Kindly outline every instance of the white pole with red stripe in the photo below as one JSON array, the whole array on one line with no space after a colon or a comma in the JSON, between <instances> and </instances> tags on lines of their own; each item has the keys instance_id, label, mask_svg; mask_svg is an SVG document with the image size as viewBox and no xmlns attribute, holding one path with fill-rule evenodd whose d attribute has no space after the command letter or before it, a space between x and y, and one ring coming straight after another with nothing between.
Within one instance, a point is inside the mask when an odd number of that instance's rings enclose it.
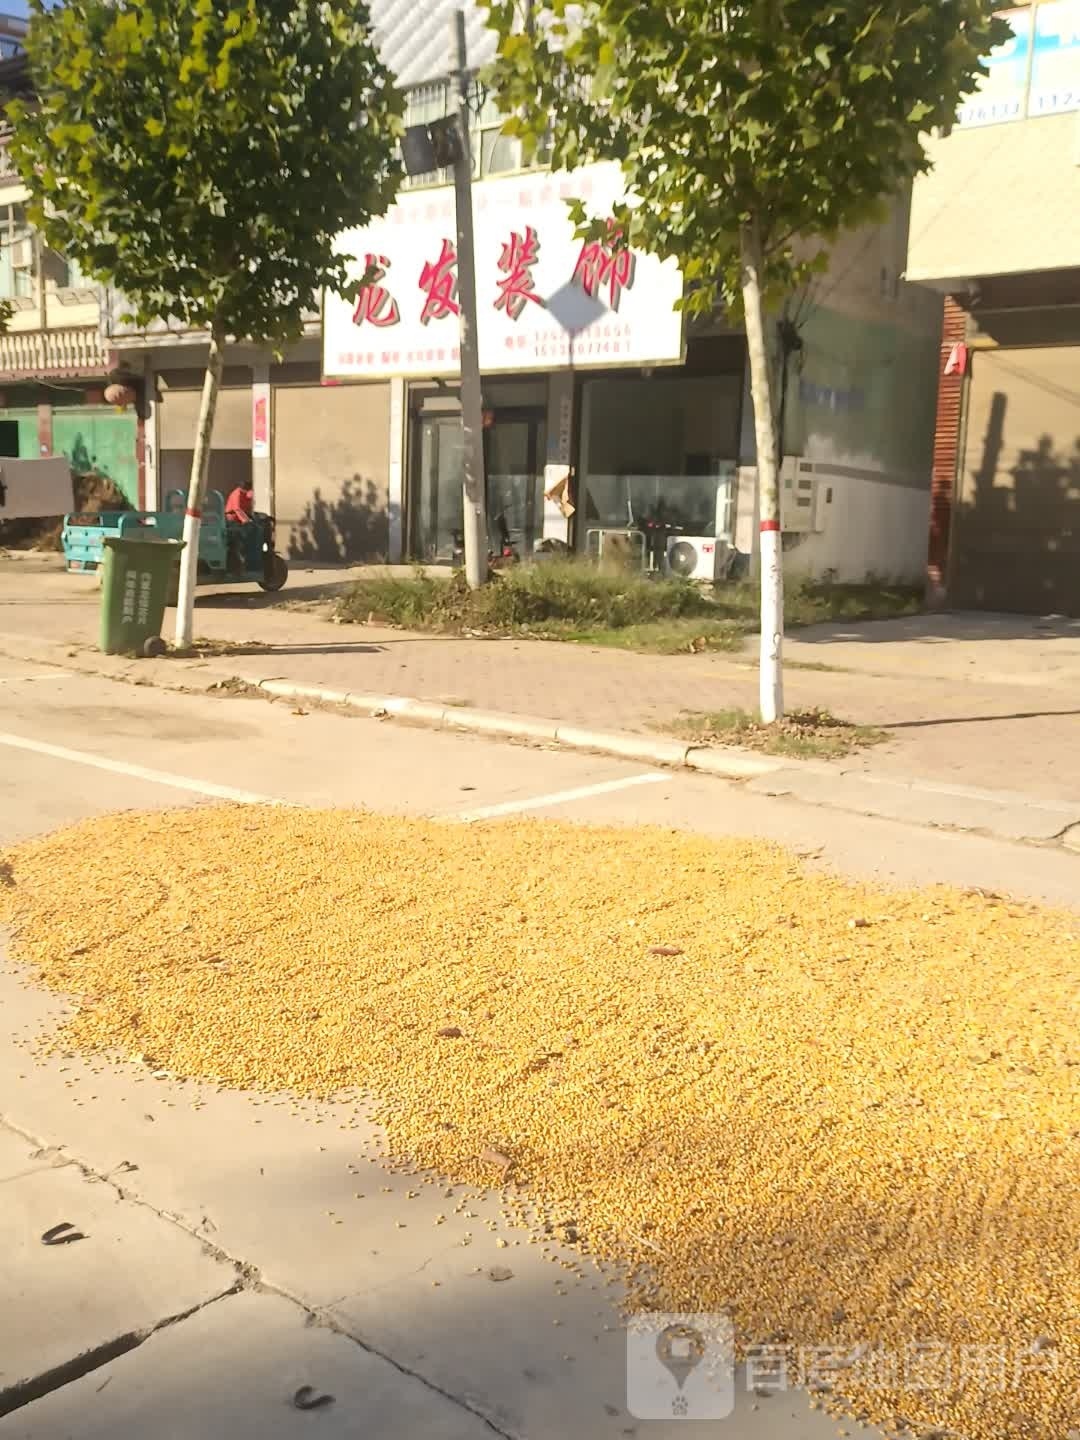
<instances>
[{"instance_id":1,"label":"white pole with red stripe","mask_svg":"<svg viewBox=\"0 0 1080 1440\"><path fill-rule=\"evenodd\" d=\"M753 224L744 227L741 238L742 262L742 287L756 437L760 542L761 627L760 636L759 705L762 722L770 724L782 718L784 709L782 659L784 621L781 518L777 446L765 325L762 274L765 263L759 229Z\"/></svg>"}]
</instances>

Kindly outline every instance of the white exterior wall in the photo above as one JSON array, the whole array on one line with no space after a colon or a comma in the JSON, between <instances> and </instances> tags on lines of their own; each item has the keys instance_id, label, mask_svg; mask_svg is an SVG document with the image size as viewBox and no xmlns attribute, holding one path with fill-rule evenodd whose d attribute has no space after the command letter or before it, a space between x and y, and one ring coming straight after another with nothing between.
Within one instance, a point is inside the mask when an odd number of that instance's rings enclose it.
<instances>
[{"instance_id":1,"label":"white exterior wall","mask_svg":"<svg viewBox=\"0 0 1080 1440\"><path fill-rule=\"evenodd\" d=\"M815 467L814 478L821 495L817 502L822 529L806 534L786 533L784 543L784 571L792 577L815 578L827 575L841 582L859 583L870 577L918 585L925 575L930 498L929 489L868 470L857 470L822 460ZM757 576L757 472L753 465L739 468L735 538L736 548L750 559L750 574Z\"/></svg>"},{"instance_id":2,"label":"white exterior wall","mask_svg":"<svg viewBox=\"0 0 1080 1440\"><path fill-rule=\"evenodd\" d=\"M785 552L785 572L795 576L819 577L830 572L840 582L857 583L869 578L918 584L925 575L930 496L929 489L876 476L870 471L841 475L824 464L814 480L825 491L819 503L825 516L823 531L795 539L793 547ZM831 504L824 498L831 492Z\"/></svg>"},{"instance_id":3,"label":"white exterior wall","mask_svg":"<svg viewBox=\"0 0 1080 1440\"><path fill-rule=\"evenodd\" d=\"M789 522L788 506L784 506L784 569L793 576L818 577L830 572L840 581L859 582L868 576L918 583L925 574L933 436L941 326L941 297L900 279L906 259L908 205L902 197L884 224L842 237L834 248L830 269L790 310L805 347L790 363L784 454L804 460L815 490L812 527L799 533ZM744 401L736 543L756 574L757 536L755 453L749 393Z\"/></svg>"}]
</instances>

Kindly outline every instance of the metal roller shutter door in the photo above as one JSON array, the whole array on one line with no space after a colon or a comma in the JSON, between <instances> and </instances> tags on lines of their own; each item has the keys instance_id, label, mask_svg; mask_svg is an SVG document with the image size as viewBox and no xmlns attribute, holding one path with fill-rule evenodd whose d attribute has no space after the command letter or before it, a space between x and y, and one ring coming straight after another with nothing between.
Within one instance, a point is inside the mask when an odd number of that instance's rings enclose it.
<instances>
[{"instance_id":1,"label":"metal roller shutter door","mask_svg":"<svg viewBox=\"0 0 1080 1440\"><path fill-rule=\"evenodd\" d=\"M966 435L955 520L950 600L960 608L1080 615L1080 346L975 351L967 408Z\"/></svg>"},{"instance_id":2,"label":"metal roller shutter door","mask_svg":"<svg viewBox=\"0 0 1080 1440\"><path fill-rule=\"evenodd\" d=\"M385 383L331 387L308 385L276 387L274 394L274 486L278 549L291 560L324 563L386 560L388 548L388 502L390 387Z\"/></svg>"}]
</instances>

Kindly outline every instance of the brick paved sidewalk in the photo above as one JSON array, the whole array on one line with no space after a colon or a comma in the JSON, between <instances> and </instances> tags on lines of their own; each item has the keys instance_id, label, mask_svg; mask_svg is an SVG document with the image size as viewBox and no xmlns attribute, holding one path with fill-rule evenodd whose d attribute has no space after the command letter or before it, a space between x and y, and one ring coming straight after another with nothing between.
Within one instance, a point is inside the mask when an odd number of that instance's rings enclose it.
<instances>
[{"instance_id":1,"label":"brick paved sidewalk","mask_svg":"<svg viewBox=\"0 0 1080 1440\"><path fill-rule=\"evenodd\" d=\"M846 719L887 729L890 741L845 761L845 766L882 774L915 774L937 781L1020 792L1047 799L1080 800L1080 626L972 616L904 620L797 632L788 645L788 708L823 706ZM423 636L374 627L334 626L316 613L271 606L241 590L199 595L195 626L197 636L258 646L212 662L252 680L279 678L341 690L397 695L553 719L598 729L657 732L685 711L756 706L754 655L662 657L552 643ZM0 562L0 649L22 634L87 646L96 636L97 590L46 566Z\"/></svg>"}]
</instances>

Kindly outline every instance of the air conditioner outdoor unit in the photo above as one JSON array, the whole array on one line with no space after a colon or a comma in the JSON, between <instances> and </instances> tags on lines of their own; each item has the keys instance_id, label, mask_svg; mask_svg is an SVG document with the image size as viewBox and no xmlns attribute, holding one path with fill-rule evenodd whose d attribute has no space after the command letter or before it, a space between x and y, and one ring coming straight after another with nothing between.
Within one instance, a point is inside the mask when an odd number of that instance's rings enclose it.
<instances>
[{"instance_id":1,"label":"air conditioner outdoor unit","mask_svg":"<svg viewBox=\"0 0 1080 1440\"><path fill-rule=\"evenodd\" d=\"M645 537L641 530L617 527L598 527L589 529L586 534L586 555L598 563L608 568L635 570L644 569L646 564Z\"/></svg>"},{"instance_id":2,"label":"air conditioner outdoor unit","mask_svg":"<svg viewBox=\"0 0 1080 1440\"><path fill-rule=\"evenodd\" d=\"M725 578L733 563L735 552L733 547L725 541L711 537L697 537L673 535L667 538L666 561L668 573L692 580L712 582Z\"/></svg>"}]
</instances>

